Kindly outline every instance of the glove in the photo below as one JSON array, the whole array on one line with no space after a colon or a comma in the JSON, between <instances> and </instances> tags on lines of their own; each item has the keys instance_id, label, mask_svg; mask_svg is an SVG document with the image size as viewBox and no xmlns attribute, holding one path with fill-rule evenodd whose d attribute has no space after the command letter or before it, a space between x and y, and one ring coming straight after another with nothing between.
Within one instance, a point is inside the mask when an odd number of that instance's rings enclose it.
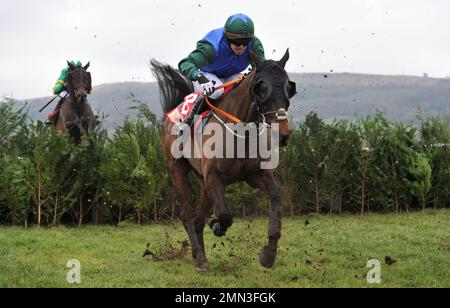
<instances>
[{"instance_id":1,"label":"glove","mask_svg":"<svg viewBox=\"0 0 450 308\"><path fill-rule=\"evenodd\" d=\"M67 90L65 89L67 88L63 88L57 95L61 98L64 98L69 94Z\"/></svg>"},{"instance_id":2,"label":"glove","mask_svg":"<svg viewBox=\"0 0 450 308\"><path fill-rule=\"evenodd\" d=\"M241 76L245 78L246 77L251 73L253 69L251 65L249 65L245 70L240 73Z\"/></svg>"},{"instance_id":3,"label":"glove","mask_svg":"<svg viewBox=\"0 0 450 308\"><path fill-rule=\"evenodd\" d=\"M211 81L202 74L198 74L196 80L200 85L200 89L203 94L208 96L214 93L214 83L215 82Z\"/></svg>"}]
</instances>

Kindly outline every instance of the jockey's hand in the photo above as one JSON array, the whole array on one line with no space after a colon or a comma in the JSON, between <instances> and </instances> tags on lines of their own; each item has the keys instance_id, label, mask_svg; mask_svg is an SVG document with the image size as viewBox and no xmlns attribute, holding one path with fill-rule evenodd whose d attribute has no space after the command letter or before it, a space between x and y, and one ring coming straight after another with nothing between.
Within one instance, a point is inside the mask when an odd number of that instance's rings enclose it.
<instances>
[{"instance_id":1,"label":"jockey's hand","mask_svg":"<svg viewBox=\"0 0 450 308\"><path fill-rule=\"evenodd\" d=\"M59 96L57 97L64 98L68 95L68 92L66 88L63 88L57 95Z\"/></svg>"},{"instance_id":2,"label":"jockey's hand","mask_svg":"<svg viewBox=\"0 0 450 308\"><path fill-rule=\"evenodd\" d=\"M247 67L247 69L242 72L241 73L241 74L244 78L248 76L253 70L252 66L250 65L251 66Z\"/></svg>"},{"instance_id":3,"label":"jockey's hand","mask_svg":"<svg viewBox=\"0 0 450 308\"><path fill-rule=\"evenodd\" d=\"M197 78L197 82L199 83L201 91L203 94L208 96L214 93L214 82L205 77L203 74L199 74Z\"/></svg>"}]
</instances>

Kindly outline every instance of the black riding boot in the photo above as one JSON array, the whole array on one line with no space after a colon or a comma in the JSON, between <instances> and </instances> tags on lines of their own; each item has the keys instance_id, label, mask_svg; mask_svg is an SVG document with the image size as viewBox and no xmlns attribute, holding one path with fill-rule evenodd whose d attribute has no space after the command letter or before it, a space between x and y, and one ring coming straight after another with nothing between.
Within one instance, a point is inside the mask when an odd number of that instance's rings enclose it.
<instances>
[{"instance_id":1,"label":"black riding boot","mask_svg":"<svg viewBox=\"0 0 450 308\"><path fill-rule=\"evenodd\" d=\"M194 105L192 110L188 116L183 122L184 123L188 125L189 127L192 126L193 121L195 116L203 111L200 110L204 108L201 107L204 105L204 98L206 98L202 95L201 95L194 101Z\"/></svg>"},{"instance_id":2,"label":"black riding boot","mask_svg":"<svg viewBox=\"0 0 450 308\"><path fill-rule=\"evenodd\" d=\"M187 127L191 128L194 120L195 116L204 112L208 107L206 103L205 102L205 97L206 96L202 95L195 100L193 109L186 119L181 123L179 125L178 137L184 136L183 135L183 134L188 132ZM182 142L180 149L182 152L183 150L183 144ZM214 100L210 98L207 99L211 102L214 102Z\"/></svg>"},{"instance_id":3,"label":"black riding boot","mask_svg":"<svg viewBox=\"0 0 450 308\"><path fill-rule=\"evenodd\" d=\"M53 112L54 113L59 110L60 110L64 102L65 98L61 98L58 102ZM57 115L52 116L54 117L48 119L46 123L48 124L52 124L56 126L57 118L58 118Z\"/></svg>"},{"instance_id":4,"label":"black riding boot","mask_svg":"<svg viewBox=\"0 0 450 308\"><path fill-rule=\"evenodd\" d=\"M194 119L197 114L199 113L203 106L204 99L204 95L200 95L194 102L194 104L193 108L185 120L179 124L178 128L179 128L178 135L180 138L183 134L183 131L187 129L187 127L191 127Z\"/></svg>"}]
</instances>

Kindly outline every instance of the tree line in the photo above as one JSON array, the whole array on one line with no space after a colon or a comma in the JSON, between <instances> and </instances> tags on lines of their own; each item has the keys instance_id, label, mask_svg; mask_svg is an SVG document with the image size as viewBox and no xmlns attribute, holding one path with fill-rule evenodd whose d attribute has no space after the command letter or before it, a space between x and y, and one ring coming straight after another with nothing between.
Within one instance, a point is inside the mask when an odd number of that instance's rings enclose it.
<instances>
[{"instance_id":1,"label":"tree line","mask_svg":"<svg viewBox=\"0 0 450 308\"><path fill-rule=\"evenodd\" d=\"M126 119L109 134L100 124L90 137L92 147L86 148L68 143L68 138L53 132L41 121L33 122L28 119L26 107L19 108L13 100L3 99L0 104L0 224L49 226L62 224L79 225L90 223L116 224L128 220L141 224L175 219L178 215L179 207L172 188L160 142L161 122L144 104L137 104L138 118ZM288 146L281 150L280 165L275 171L284 191L284 216L311 213L357 213L363 215L368 212L405 212L435 208L450 207L449 189L450 185L450 116L431 117L419 114L420 126L389 122L382 113L357 119L326 122L311 112L305 120L294 127ZM242 183L229 186L226 192L228 203L235 216L244 217L266 214L270 205L264 193ZM194 192L198 185L193 177L189 184Z\"/></svg>"}]
</instances>

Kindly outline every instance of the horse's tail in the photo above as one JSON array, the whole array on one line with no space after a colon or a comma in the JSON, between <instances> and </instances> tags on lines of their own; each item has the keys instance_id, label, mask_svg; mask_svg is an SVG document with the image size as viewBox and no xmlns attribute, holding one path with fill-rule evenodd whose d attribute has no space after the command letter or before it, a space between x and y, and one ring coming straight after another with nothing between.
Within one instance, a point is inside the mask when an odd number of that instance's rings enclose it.
<instances>
[{"instance_id":1,"label":"horse's tail","mask_svg":"<svg viewBox=\"0 0 450 308\"><path fill-rule=\"evenodd\" d=\"M186 96L193 92L194 88L192 82L183 76L180 72L169 65L161 63L153 59L152 59L150 63L152 72L158 83L160 92L162 109L166 113L172 110L178 106Z\"/></svg>"}]
</instances>

